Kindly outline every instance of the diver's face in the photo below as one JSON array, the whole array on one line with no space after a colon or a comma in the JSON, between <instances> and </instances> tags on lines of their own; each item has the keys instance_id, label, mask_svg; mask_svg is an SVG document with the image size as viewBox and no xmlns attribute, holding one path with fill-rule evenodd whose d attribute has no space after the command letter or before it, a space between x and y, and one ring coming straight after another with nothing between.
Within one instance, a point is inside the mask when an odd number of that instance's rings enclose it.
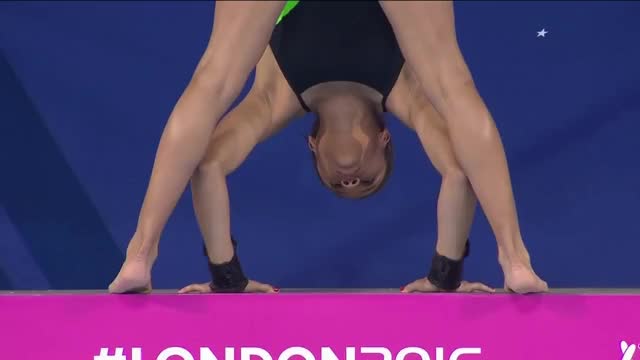
<instances>
[{"instance_id":1,"label":"diver's face","mask_svg":"<svg viewBox=\"0 0 640 360\"><path fill-rule=\"evenodd\" d=\"M339 132L326 132L319 135L315 138L309 137L309 146L316 156L318 173L323 183L341 196L351 198L358 198L366 196L376 190L384 179L387 164L385 158L385 148L390 139L390 133L386 130L364 129L356 125L351 131Z\"/></svg>"}]
</instances>

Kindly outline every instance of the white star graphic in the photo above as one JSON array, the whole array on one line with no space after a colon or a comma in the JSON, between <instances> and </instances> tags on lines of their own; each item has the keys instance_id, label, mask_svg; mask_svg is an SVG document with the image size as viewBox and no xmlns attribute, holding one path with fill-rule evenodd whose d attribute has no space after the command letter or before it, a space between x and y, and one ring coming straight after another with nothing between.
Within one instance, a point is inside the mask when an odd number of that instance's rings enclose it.
<instances>
[{"instance_id":1,"label":"white star graphic","mask_svg":"<svg viewBox=\"0 0 640 360\"><path fill-rule=\"evenodd\" d=\"M537 37L545 37L545 35L549 32L547 31L543 28L542 30L537 32Z\"/></svg>"}]
</instances>

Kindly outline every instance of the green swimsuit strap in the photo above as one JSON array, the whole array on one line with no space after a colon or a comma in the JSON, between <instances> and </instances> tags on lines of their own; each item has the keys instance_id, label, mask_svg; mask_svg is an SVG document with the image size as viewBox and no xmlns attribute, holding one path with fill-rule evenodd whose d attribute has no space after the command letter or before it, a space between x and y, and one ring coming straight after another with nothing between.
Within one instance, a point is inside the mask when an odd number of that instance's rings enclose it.
<instances>
[{"instance_id":1,"label":"green swimsuit strap","mask_svg":"<svg viewBox=\"0 0 640 360\"><path fill-rule=\"evenodd\" d=\"M292 10L297 6L300 1L301 0L287 0L287 1L278 19L277 20L276 24L279 24L284 17L289 14L291 10Z\"/></svg>"}]
</instances>

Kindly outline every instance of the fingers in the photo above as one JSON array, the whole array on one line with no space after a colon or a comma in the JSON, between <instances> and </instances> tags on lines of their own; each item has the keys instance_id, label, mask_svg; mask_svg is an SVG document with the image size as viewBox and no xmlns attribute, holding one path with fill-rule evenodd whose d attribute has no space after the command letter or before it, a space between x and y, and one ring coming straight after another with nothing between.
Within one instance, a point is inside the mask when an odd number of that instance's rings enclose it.
<instances>
[{"instance_id":1,"label":"fingers","mask_svg":"<svg viewBox=\"0 0 640 360\"><path fill-rule=\"evenodd\" d=\"M421 280L417 280L406 285L400 289L402 293L411 293L415 291L420 285L416 283Z\"/></svg>"},{"instance_id":2,"label":"fingers","mask_svg":"<svg viewBox=\"0 0 640 360\"><path fill-rule=\"evenodd\" d=\"M438 292L441 290L432 284L425 278L421 278L405 286L400 289L402 293L429 292ZM460 286L455 292L467 293L476 292L495 293L495 289L492 288L482 283L476 282L471 282L463 281Z\"/></svg>"},{"instance_id":3,"label":"fingers","mask_svg":"<svg viewBox=\"0 0 640 360\"><path fill-rule=\"evenodd\" d=\"M207 293L211 292L211 290L208 283L203 283L201 284L192 284L187 286L183 288L178 291L179 294L200 293Z\"/></svg>"},{"instance_id":4,"label":"fingers","mask_svg":"<svg viewBox=\"0 0 640 360\"><path fill-rule=\"evenodd\" d=\"M425 292L433 292L437 291L437 288L429 282L426 278L422 278L415 281L411 283L406 285L406 286L400 289L402 293Z\"/></svg>"},{"instance_id":5,"label":"fingers","mask_svg":"<svg viewBox=\"0 0 640 360\"><path fill-rule=\"evenodd\" d=\"M495 293L495 289L492 288L484 284L477 282L471 283L467 282L463 282L458 290L458 292L478 292Z\"/></svg>"},{"instance_id":6,"label":"fingers","mask_svg":"<svg viewBox=\"0 0 640 360\"><path fill-rule=\"evenodd\" d=\"M479 288L478 291L480 291L490 293L495 293L496 290L495 289L488 286L484 284L479 284Z\"/></svg>"},{"instance_id":7,"label":"fingers","mask_svg":"<svg viewBox=\"0 0 640 360\"><path fill-rule=\"evenodd\" d=\"M252 280L250 280L246 287L244 291L246 293L278 293L279 289L267 284L260 283ZM197 294L210 293L214 292L211 288L209 283L202 283L200 284L192 284L187 286L183 288L178 291L179 294Z\"/></svg>"},{"instance_id":8,"label":"fingers","mask_svg":"<svg viewBox=\"0 0 640 360\"><path fill-rule=\"evenodd\" d=\"M279 292L279 289L275 288L272 286L267 284L261 283L251 280L250 280L245 290L245 292L250 293L275 293Z\"/></svg>"}]
</instances>

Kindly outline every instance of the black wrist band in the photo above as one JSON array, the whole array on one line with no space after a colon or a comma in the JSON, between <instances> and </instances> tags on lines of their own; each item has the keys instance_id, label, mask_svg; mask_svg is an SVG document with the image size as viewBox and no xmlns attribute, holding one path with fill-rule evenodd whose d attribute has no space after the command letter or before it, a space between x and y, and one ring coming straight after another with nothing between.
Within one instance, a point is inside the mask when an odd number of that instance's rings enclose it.
<instances>
[{"instance_id":1,"label":"black wrist band","mask_svg":"<svg viewBox=\"0 0 640 360\"><path fill-rule=\"evenodd\" d=\"M433 285L442 290L449 291L456 290L460 285L462 280L463 266L464 259L456 260L455 261L437 253L433 257L430 271L427 278Z\"/></svg>"},{"instance_id":2,"label":"black wrist band","mask_svg":"<svg viewBox=\"0 0 640 360\"><path fill-rule=\"evenodd\" d=\"M213 264L209 262L209 269L212 279L212 281L210 285L213 291L219 293L232 293L243 292L248 284L248 279L244 274L237 255L234 251L234 255L230 261L222 264Z\"/></svg>"},{"instance_id":3,"label":"black wrist band","mask_svg":"<svg viewBox=\"0 0 640 360\"><path fill-rule=\"evenodd\" d=\"M234 254L231 260L228 262L220 264L214 264L208 261L208 265L212 280L210 284L213 291L219 293L232 293L243 292L248 284L248 280L243 271L238 257L236 252L237 244L233 237L231 239L234 250ZM205 245L204 252L207 256L207 250Z\"/></svg>"},{"instance_id":4,"label":"black wrist band","mask_svg":"<svg viewBox=\"0 0 640 360\"><path fill-rule=\"evenodd\" d=\"M439 254L436 252L432 260L431 268L427 277L427 278L433 285L442 290L449 291L454 291L459 287L462 281L464 260L469 254L470 250L469 241L467 240L463 257L459 260L454 260Z\"/></svg>"}]
</instances>

